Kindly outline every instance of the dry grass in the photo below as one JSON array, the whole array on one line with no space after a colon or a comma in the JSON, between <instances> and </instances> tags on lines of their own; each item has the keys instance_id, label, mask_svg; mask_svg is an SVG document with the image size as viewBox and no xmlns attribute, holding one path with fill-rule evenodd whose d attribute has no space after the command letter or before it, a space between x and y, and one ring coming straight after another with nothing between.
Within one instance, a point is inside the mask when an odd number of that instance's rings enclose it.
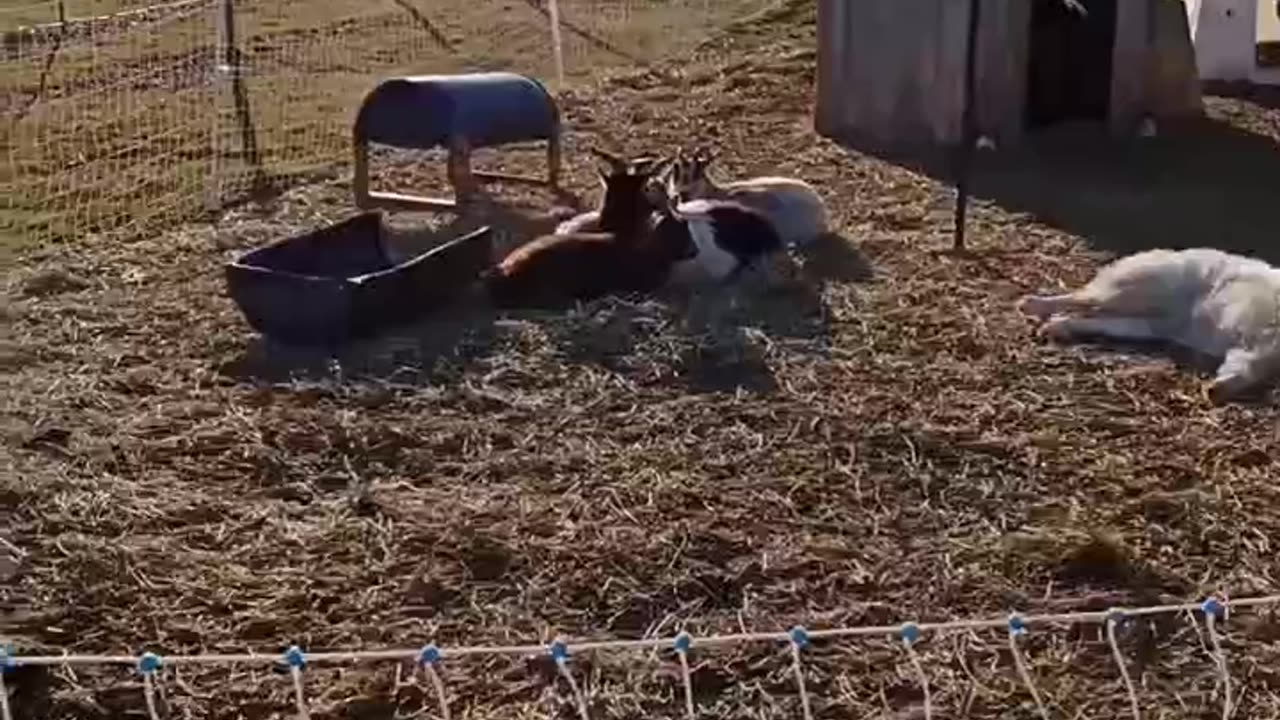
<instances>
[{"instance_id":1,"label":"dry grass","mask_svg":"<svg viewBox=\"0 0 1280 720\"><path fill-rule=\"evenodd\" d=\"M347 215L349 195L340 185L301 188L264 207L131 244L72 245L31 253L8 277L8 338L0 352L3 431L0 519L18 553L0 549L0 601L7 609L4 632L25 651L171 652L352 648L546 640L560 632L576 638L895 622L1191 599L1221 589L1238 596L1278 591L1280 420L1274 402L1210 407L1196 375L1159 356L1044 345L1011 307L1022 292L1085 279L1102 257L1071 231L1075 221L1096 237L1144 237L1160 198L1188 201L1183 187L1090 186L1091 173L1063 173L1076 193L1052 226L986 202L975 211L972 253L945 253L950 207L947 185L817 139L810 130L811 19L802 12L766 15L734 37L757 50L715 66L687 66L677 94L661 73L627 75L569 97L572 186L584 194L594 187L581 147L595 139L639 153L694 133L722 145L725 172L797 172L821 187L850 243L809 264L806 284L774 295L744 296L736 310L717 297L598 302L568 314L487 315L463 309L329 359L262 345L248 330L223 290L219 264L239 251ZM808 657L809 686L820 718L920 718L920 692L904 656L888 640L816 645ZM1148 718L1207 718L1219 713L1212 664L1187 620L1160 617L1124 635ZM1034 718L999 635L928 637L921 647L942 717ZM1124 717L1126 702L1098 628L1035 631L1028 642L1033 674L1059 717ZM701 712L718 717L797 717L798 701L783 651L760 646L695 653L694 687ZM451 663L446 671L457 713L472 717L573 716L565 688L540 660L496 659ZM169 717L280 719L292 714L285 678L245 667L186 670L165 680ZM110 718L141 716L140 684L122 670L61 670L16 676L19 717ZM576 657L594 718L681 715L672 656ZM307 671L315 718L429 717L431 693L385 666ZM1229 663L1244 692L1239 718L1280 717L1280 623L1265 610L1230 620ZM1260 101L1220 98L1211 103L1215 116L1263 134L1279 117ZM1046 181L1015 205L1047 216L1053 189ZM1204 191L1199 200L1216 210L1235 206ZM401 180L431 178L406 165Z\"/></svg>"},{"instance_id":2,"label":"dry grass","mask_svg":"<svg viewBox=\"0 0 1280 720\"><path fill-rule=\"evenodd\" d=\"M139 9L138 0L86 0L67 3L68 30L51 27L32 33L27 24L56 19L56 3L0 10L0 179L0 245L73 239L89 234L123 240L144 237L179 222L205 218L209 202L229 204L297 183L299 177L332 176L350 160L350 126L362 98L379 80L396 75L506 69L554 79L547 20L538 0L245 0L235 3L236 57L219 57L219 4L211 0L169 3L145 15L111 15ZM690 53L707 34L764 4L763 0L659 0L606 4L580 0L563 1L566 81L577 84L609 71ZM216 70L223 63L243 69L243 93L238 97L230 75Z\"/></svg>"}]
</instances>

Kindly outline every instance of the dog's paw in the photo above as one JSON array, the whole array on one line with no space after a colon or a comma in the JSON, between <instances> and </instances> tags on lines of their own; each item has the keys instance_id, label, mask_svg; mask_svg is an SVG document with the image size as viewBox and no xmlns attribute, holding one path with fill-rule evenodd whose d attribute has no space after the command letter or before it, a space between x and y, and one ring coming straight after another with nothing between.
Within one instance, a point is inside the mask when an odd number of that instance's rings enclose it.
<instances>
[{"instance_id":1,"label":"dog's paw","mask_svg":"<svg viewBox=\"0 0 1280 720\"><path fill-rule=\"evenodd\" d=\"M1037 330L1037 336L1048 340L1061 343L1070 341L1074 336L1071 330L1070 319L1063 317L1055 317L1041 324Z\"/></svg>"},{"instance_id":2,"label":"dog's paw","mask_svg":"<svg viewBox=\"0 0 1280 720\"><path fill-rule=\"evenodd\" d=\"M1023 314L1044 320L1048 318L1051 313L1047 304L1042 298L1032 295L1028 295L1021 298L1016 304L1016 309Z\"/></svg>"},{"instance_id":3,"label":"dog's paw","mask_svg":"<svg viewBox=\"0 0 1280 720\"><path fill-rule=\"evenodd\" d=\"M1222 404L1228 400L1230 394L1228 389L1224 387L1222 383L1210 381L1202 384L1201 391L1202 398L1208 403L1212 405L1218 405Z\"/></svg>"},{"instance_id":4,"label":"dog's paw","mask_svg":"<svg viewBox=\"0 0 1280 720\"><path fill-rule=\"evenodd\" d=\"M1245 377L1235 376L1217 377L1204 385L1203 391L1205 399L1215 405L1221 405L1246 396L1251 396L1256 388L1252 382Z\"/></svg>"}]
</instances>

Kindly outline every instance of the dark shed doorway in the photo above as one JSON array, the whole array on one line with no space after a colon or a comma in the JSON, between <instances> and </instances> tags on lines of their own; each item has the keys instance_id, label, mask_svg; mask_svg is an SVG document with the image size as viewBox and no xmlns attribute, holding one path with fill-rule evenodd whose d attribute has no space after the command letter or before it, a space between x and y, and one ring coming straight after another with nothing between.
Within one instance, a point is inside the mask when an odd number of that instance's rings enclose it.
<instances>
[{"instance_id":1,"label":"dark shed doorway","mask_svg":"<svg viewBox=\"0 0 1280 720\"><path fill-rule=\"evenodd\" d=\"M1069 121L1087 121L1106 122L1109 115L1114 51L1117 26L1117 0L1078 0L1088 11L1084 15L1060 0L1029 0L1032 4L1026 103L1026 125L1033 130Z\"/></svg>"}]
</instances>

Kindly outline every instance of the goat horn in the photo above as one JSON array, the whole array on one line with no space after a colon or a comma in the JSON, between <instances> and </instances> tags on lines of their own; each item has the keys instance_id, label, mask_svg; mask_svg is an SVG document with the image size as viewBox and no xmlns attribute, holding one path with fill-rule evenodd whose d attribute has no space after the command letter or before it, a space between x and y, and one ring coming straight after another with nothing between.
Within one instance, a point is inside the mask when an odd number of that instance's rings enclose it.
<instances>
[{"instance_id":1,"label":"goat horn","mask_svg":"<svg viewBox=\"0 0 1280 720\"><path fill-rule=\"evenodd\" d=\"M672 162L673 158L669 156L657 158L649 157L641 158L633 161L633 165L636 169L638 173L650 176L654 176L659 174Z\"/></svg>"},{"instance_id":2,"label":"goat horn","mask_svg":"<svg viewBox=\"0 0 1280 720\"><path fill-rule=\"evenodd\" d=\"M674 158L669 155L665 156L644 156L633 161L633 166L646 170L671 162Z\"/></svg>"}]
</instances>

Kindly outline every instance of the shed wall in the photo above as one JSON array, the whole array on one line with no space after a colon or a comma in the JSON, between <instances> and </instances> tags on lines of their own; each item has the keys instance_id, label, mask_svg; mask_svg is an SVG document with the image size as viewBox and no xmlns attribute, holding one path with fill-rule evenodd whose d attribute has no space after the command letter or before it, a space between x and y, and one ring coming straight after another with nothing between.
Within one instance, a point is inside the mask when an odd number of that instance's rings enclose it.
<instances>
[{"instance_id":1,"label":"shed wall","mask_svg":"<svg viewBox=\"0 0 1280 720\"><path fill-rule=\"evenodd\" d=\"M1179 3L1158 2L1154 18L1155 36L1152 49L1148 55L1146 84L1148 109L1158 118L1179 120L1200 115L1203 111L1201 82L1197 68L1196 54L1191 37L1188 18Z\"/></svg>"},{"instance_id":2,"label":"shed wall","mask_svg":"<svg viewBox=\"0 0 1280 720\"><path fill-rule=\"evenodd\" d=\"M976 117L979 132L997 139L1002 145L1014 142L1023 132L1030 36L1027 31L1031 18L1031 3L1027 0L983 0L980 19L977 74Z\"/></svg>"},{"instance_id":3,"label":"shed wall","mask_svg":"<svg viewBox=\"0 0 1280 720\"><path fill-rule=\"evenodd\" d=\"M819 58L815 127L828 136L856 137L883 147L952 144L961 141L965 48L969 3L955 0L819 0L818 24ZM1162 0L1118 0L1116 36L1113 59L1109 129L1116 133L1130 133L1148 111L1160 118L1199 114L1201 105L1189 35L1180 5ZM978 38L976 112L979 131L1010 145L1023 137L1030 35L1031 6L1029 0L983 0Z\"/></svg>"},{"instance_id":4,"label":"shed wall","mask_svg":"<svg viewBox=\"0 0 1280 720\"><path fill-rule=\"evenodd\" d=\"M1109 128L1115 133L1132 132L1146 110L1147 93L1146 88L1148 61L1156 29L1150 5L1166 0L1118 0L1115 45L1113 49Z\"/></svg>"},{"instance_id":5,"label":"shed wall","mask_svg":"<svg viewBox=\"0 0 1280 720\"><path fill-rule=\"evenodd\" d=\"M874 1L820 0L818 17L821 67L818 73L817 126L820 131L830 135L857 134L885 144L945 143L959 138L963 88L963 63L954 59L964 57L968 4L949 0Z\"/></svg>"}]
</instances>

